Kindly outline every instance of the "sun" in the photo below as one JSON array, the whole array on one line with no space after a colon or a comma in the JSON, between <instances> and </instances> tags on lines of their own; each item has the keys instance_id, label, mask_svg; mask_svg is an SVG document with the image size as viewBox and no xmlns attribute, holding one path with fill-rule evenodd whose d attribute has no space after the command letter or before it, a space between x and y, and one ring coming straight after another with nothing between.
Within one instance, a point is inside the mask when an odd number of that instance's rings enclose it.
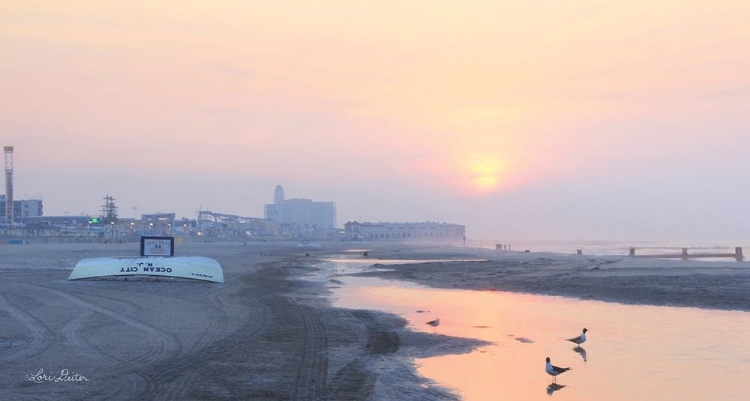
<instances>
[{"instance_id":1,"label":"sun","mask_svg":"<svg viewBox=\"0 0 750 401\"><path fill-rule=\"evenodd\" d=\"M471 185L475 192L482 193L494 192L502 182L502 174L505 168L504 164L497 156L490 154L477 154L469 157L468 164L468 174Z\"/></svg>"},{"instance_id":2,"label":"sun","mask_svg":"<svg viewBox=\"0 0 750 401\"><path fill-rule=\"evenodd\" d=\"M483 192L490 191L496 187L498 182L498 178L491 176L480 176L473 179L474 186L478 189Z\"/></svg>"}]
</instances>

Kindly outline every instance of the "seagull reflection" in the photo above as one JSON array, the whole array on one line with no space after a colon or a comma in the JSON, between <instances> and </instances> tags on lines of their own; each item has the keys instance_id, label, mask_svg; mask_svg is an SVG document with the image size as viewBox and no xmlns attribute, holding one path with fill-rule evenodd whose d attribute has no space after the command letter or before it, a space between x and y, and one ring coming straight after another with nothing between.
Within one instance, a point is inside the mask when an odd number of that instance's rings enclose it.
<instances>
[{"instance_id":1,"label":"seagull reflection","mask_svg":"<svg viewBox=\"0 0 750 401\"><path fill-rule=\"evenodd\" d=\"M565 387L567 386L565 385L560 385L555 383L548 385L546 391L548 395L552 396L554 392L560 390Z\"/></svg>"},{"instance_id":2,"label":"seagull reflection","mask_svg":"<svg viewBox=\"0 0 750 401\"><path fill-rule=\"evenodd\" d=\"M587 351L582 347L578 346L578 347L573 348L573 351L579 354L582 358L584 362L587 362Z\"/></svg>"}]
</instances>

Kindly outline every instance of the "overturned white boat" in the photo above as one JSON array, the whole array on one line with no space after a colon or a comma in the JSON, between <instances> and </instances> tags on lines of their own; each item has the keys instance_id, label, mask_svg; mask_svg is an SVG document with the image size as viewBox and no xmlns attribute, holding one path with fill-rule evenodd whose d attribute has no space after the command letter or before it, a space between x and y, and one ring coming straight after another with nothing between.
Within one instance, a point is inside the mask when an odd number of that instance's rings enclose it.
<instances>
[{"instance_id":1,"label":"overturned white boat","mask_svg":"<svg viewBox=\"0 0 750 401\"><path fill-rule=\"evenodd\" d=\"M114 276L141 276L146 275L193 279L222 283L224 282L223 270L218 262L211 258L195 256L189 257L131 257L109 258L89 258L80 260L70 275L69 280L73 280Z\"/></svg>"}]
</instances>

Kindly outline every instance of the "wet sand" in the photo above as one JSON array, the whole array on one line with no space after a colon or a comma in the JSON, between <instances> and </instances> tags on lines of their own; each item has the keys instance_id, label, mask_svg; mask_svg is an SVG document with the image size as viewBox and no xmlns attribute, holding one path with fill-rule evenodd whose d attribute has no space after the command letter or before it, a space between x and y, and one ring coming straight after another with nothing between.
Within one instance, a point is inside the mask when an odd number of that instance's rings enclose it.
<instances>
[{"instance_id":1,"label":"wet sand","mask_svg":"<svg viewBox=\"0 0 750 401\"><path fill-rule=\"evenodd\" d=\"M487 291L505 291L562 296L622 303L750 311L750 261L738 262L729 258L723 261L688 261L606 256L570 255L500 251L477 249L438 247L402 248L376 250L367 254L374 259L486 259L482 261L463 261L391 265L387 266L391 271L367 272L362 275L409 281L436 288L456 288Z\"/></svg>"},{"instance_id":2,"label":"wet sand","mask_svg":"<svg viewBox=\"0 0 750 401\"><path fill-rule=\"evenodd\" d=\"M327 243L321 248L299 248L296 243L197 243L176 245L176 254L214 257L224 267L225 284L170 280L117 281L107 280L70 282L67 278L76 262L85 257L138 255L138 244L31 244L0 247L0 390L3 399L26 400L95 399L225 400L240 399L267 400L359 399L440 400L458 398L448 389L442 388L415 374L412 358L468 352L483 344L478 341L409 331L403 318L374 311L333 308L325 297L331 284L297 279L322 259L344 255L376 262L380 259L449 259L454 261L389 266L393 271L366 273L387 278L412 281L439 288L518 291L625 302L750 310L750 277L748 263L669 262L623 258L532 254L418 245ZM86 380L30 382L41 368L48 377L59 377L62 368ZM345 249L368 248L368 257L361 252L344 253ZM480 258L486 262L463 262L459 260Z\"/></svg>"}]
</instances>

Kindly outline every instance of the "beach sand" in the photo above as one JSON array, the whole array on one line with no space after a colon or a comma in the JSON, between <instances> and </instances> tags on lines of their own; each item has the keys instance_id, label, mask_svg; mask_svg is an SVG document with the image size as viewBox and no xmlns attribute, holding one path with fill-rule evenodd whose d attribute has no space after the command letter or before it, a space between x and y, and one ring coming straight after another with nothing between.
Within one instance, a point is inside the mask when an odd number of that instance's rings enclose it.
<instances>
[{"instance_id":1,"label":"beach sand","mask_svg":"<svg viewBox=\"0 0 750 401\"><path fill-rule=\"evenodd\" d=\"M163 279L67 281L68 275L80 258L138 255L138 244L35 244L0 247L0 398L16 400L134 400L235 400L456 399L455 395L414 374L413 358L470 351L483 343L476 341L408 331L403 318L378 312L332 308L325 298L327 284L295 279L328 254L345 249L347 245L331 244L322 249L299 248L296 243L196 243L176 245L177 256L203 255L217 259L224 269L225 284ZM57 381L65 368L71 381Z\"/></svg>"},{"instance_id":2,"label":"beach sand","mask_svg":"<svg viewBox=\"0 0 750 401\"><path fill-rule=\"evenodd\" d=\"M361 251L347 255L377 263L381 259L429 259L453 261L388 266L394 270L365 273L393 279L408 280L439 288L518 291L622 302L750 310L750 276L747 262L683 262L625 258L505 252L489 250L386 243L382 244L325 243L321 248L301 248L294 243L191 243L176 245L178 256L200 255L215 258L224 268L225 284L170 280L115 280L67 281L73 267L81 258L105 256L136 256L139 244L31 244L0 247L0 390L3 399L23 400L98 399L222 400L243 399L262 400L365 399L434 400L457 399L456 395L415 374L412 358L468 352L483 344L478 341L410 331L401 317L378 312L335 308L325 299L328 284L298 279L320 261L349 249L368 248L367 258ZM60 377L63 368L87 380L32 382L42 368L48 378Z\"/></svg>"}]
</instances>

